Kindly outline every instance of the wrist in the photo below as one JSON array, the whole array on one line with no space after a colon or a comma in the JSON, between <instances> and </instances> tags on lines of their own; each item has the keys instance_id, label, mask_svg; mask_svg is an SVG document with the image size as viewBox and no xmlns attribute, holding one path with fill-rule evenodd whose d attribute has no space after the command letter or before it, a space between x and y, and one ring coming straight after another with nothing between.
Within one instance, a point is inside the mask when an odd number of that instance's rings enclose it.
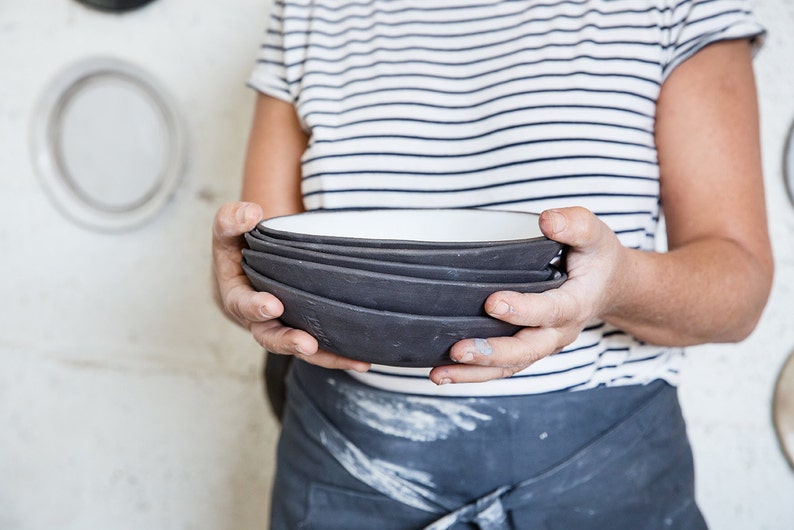
<instances>
[{"instance_id":1,"label":"wrist","mask_svg":"<svg viewBox=\"0 0 794 530\"><path fill-rule=\"evenodd\" d=\"M640 278L644 260L648 257L646 252L628 248L619 244L615 252L605 294L598 317L608 321L612 318L617 318L631 311L634 305L632 301L637 299L639 295Z\"/></svg>"}]
</instances>

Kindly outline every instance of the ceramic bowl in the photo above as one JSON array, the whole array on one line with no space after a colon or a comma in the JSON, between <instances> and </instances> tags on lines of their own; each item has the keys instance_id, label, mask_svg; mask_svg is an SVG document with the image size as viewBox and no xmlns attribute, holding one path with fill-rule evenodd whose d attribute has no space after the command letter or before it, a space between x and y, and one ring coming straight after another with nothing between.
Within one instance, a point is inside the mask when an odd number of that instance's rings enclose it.
<instances>
[{"instance_id":1,"label":"ceramic bowl","mask_svg":"<svg viewBox=\"0 0 794 530\"><path fill-rule=\"evenodd\" d=\"M482 304L490 294L499 291L513 291L525 293L540 293L560 286L567 279L564 274L556 269L548 280L519 283L483 283L417 278L409 276L382 273L303 261L271 255L268 260L258 260L248 252L243 255L247 265L274 280L316 295L351 304L374 309L419 315L474 316L486 316Z\"/></svg>"},{"instance_id":2,"label":"ceramic bowl","mask_svg":"<svg viewBox=\"0 0 794 530\"><path fill-rule=\"evenodd\" d=\"M458 267L444 267L432 265L412 264L354 257L313 251L259 239L247 233L245 237L249 248L243 250L246 259L255 270L266 274L270 264L271 256L289 258L300 261L389 274L394 274L419 278L441 280L489 283L521 283L549 280L553 275L555 270L551 267L536 270L484 269L473 269Z\"/></svg>"},{"instance_id":3,"label":"ceramic bowl","mask_svg":"<svg viewBox=\"0 0 794 530\"><path fill-rule=\"evenodd\" d=\"M315 243L374 248L467 248L538 239L545 239L538 226L538 214L521 212L469 208L471 209L392 209L318 210L268 219L258 223L258 231L277 239Z\"/></svg>"},{"instance_id":4,"label":"ceramic bowl","mask_svg":"<svg viewBox=\"0 0 794 530\"><path fill-rule=\"evenodd\" d=\"M308 242L273 238L259 231L251 231L248 235L260 241L327 254L400 263L476 269L488 269L537 270L544 269L561 251L562 245L545 237L477 246L426 248L394 248L387 246L350 246L341 244Z\"/></svg>"},{"instance_id":5,"label":"ceramic bowl","mask_svg":"<svg viewBox=\"0 0 794 530\"><path fill-rule=\"evenodd\" d=\"M308 293L288 286L258 273L243 262L243 268L256 289L269 292L281 300L285 308L281 319L285 325L306 331L316 338L323 349L353 359L380 364L408 367L431 367L450 363L448 352L453 344L465 338L482 338L513 335L519 327L487 316L427 316L377 310L340 302Z\"/></svg>"}]
</instances>

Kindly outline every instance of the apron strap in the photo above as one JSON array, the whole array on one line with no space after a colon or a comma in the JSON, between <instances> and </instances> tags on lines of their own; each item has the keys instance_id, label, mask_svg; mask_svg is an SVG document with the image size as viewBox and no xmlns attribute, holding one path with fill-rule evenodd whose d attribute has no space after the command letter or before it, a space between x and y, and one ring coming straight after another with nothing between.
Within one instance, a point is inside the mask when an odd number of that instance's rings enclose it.
<instances>
[{"instance_id":1,"label":"apron strap","mask_svg":"<svg viewBox=\"0 0 794 530\"><path fill-rule=\"evenodd\" d=\"M424 528L424 530L446 530L461 522L471 522L476 524L480 530L508 530L507 515L502 502L502 496L511 489L504 485L493 492L457 509Z\"/></svg>"}]
</instances>

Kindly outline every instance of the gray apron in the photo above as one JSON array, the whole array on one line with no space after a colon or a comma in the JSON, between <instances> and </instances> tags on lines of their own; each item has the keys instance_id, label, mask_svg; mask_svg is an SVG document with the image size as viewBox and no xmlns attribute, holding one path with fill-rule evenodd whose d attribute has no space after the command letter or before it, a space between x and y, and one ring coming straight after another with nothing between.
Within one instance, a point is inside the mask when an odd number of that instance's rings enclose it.
<instances>
[{"instance_id":1,"label":"gray apron","mask_svg":"<svg viewBox=\"0 0 794 530\"><path fill-rule=\"evenodd\" d=\"M289 380L287 407L280 445L271 528L372 529L417 529L436 530L474 528L485 530L532 529L701 529L707 527L694 501L692 457L674 388L660 381L650 385L537 395L482 398L440 398L397 394L370 388L344 374L296 362Z\"/></svg>"}]
</instances>

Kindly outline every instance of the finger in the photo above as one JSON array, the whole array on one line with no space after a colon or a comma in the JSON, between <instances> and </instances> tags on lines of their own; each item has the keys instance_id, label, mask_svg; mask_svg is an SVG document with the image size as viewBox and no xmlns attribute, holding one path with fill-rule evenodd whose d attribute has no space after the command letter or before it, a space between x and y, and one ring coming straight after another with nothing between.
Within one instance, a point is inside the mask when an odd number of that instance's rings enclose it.
<instances>
[{"instance_id":1,"label":"finger","mask_svg":"<svg viewBox=\"0 0 794 530\"><path fill-rule=\"evenodd\" d=\"M220 298L227 313L244 325L276 317L283 313L283 305L274 297L264 293L258 294L251 286L240 265L242 257L241 249L245 246L241 235L253 228L262 216L261 207L254 203L230 202L221 206L215 216L213 224L212 266Z\"/></svg>"},{"instance_id":2,"label":"finger","mask_svg":"<svg viewBox=\"0 0 794 530\"><path fill-rule=\"evenodd\" d=\"M459 364L440 367L431 371L430 378L438 384L483 382L495 379L509 377L528 367L535 362L559 351L570 341L561 337L556 329L528 329L520 332L513 337L503 337L487 339L468 339L455 344L449 356Z\"/></svg>"},{"instance_id":3,"label":"finger","mask_svg":"<svg viewBox=\"0 0 794 530\"><path fill-rule=\"evenodd\" d=\"M485 311L491 316L510 323L524 327L556 327L565 325L572 321L580 320L582 308L573 293L573 283L541 293L520 293L509 291L501 291L491 294L486 300L484 306Z\"/></svg>"},{"instance_id":4,"label":"finger","mask_svg":"<svg viewBox=\"0 0 794 530\"><path fill-rule=\"evenodd\" d=\"M552 209L540 213L539 226L542 232L549 238L572 247L583 249L595 248L612 241L613 235L609 227L588 210L581 207L570 207L566 208Z\"/></svg>"},{"instance_id":5,"label":"finger","mask_svg":"<svg viewBox=\"0 0 794 530\"><path fill-rule=\"evenodd\" d=\"M212 248L214 273L219 283L221 293L223 296L228 289L223 283L244 275L240 265L242 257L241 250L245 245L244 240L241 236L252 229L261 220L262 210L256 203L225 203L217 212L213 224L213 241Z\"/></svg>"},{"instance_id":6,"label":"finger","mask_svg":"<svg viewBox=\"0 0 794 530\"><path fill-rule=\"evenodd\" d=\"M567 344L566 339L566 333L556 328L526 328L521 330L512 337L503 337L466 339L458 342L450 349L450 358L461 365L472 365L502 367L518 367L522 369L543 358L558 351Z\"/></svg>"},{"instance_id":7,"label":"finger","mask_svg":"<svg viewBox=\"0 0 794 530\"><path fill-rule=\"evenodd\" d=\"M252 289L246 277L244 276L233 278L224 282L225 292L222 297L225 311L234 317L245 326L249 327L251 323L268 321L281 316L284 310L283 304L272 294L264 292L258 292Z\"/></svg>"},{"instance_id":8,"label":"finger","mask_svg":"<svg viewBox=\"0 0 794 530\"><path fill-rule=\"evenodd\" d=\"M368 371L371 367L371 363L351 359L323 350L318 350L315 354L309 355L298 354L295 356L309 363L329 369L352 370L361 373Z\"/></svg>"},{"instance_id":9,"label":"finger","mask_svg":"<svg viewBox=\"0 0 794 530\"><path fill-rule=\"evenodd\" d=\"M430 371L430 378L435 384L440 385L459 383L473 383L484 382L509 377L519 370L503 367L463 366L454 365L437 367Z\"/></svg>"},{"instance_id":10,"label":"finger","mask_svg":"<svg viewBox=\"0 0 794 530\"><path fill-rule=\"evenodd\" d=\"M229 202L220 207L215 216L213 224L213 232L214 240L222 246L227 246L237 247L239 243L239 236L253 229L262 218L263 214L261 207L255 203L247 202Z\"/></svg>"},{"instance_id":11,"label":"finger","mask_svg":"<svg viewBox=\"0 0 794 530\"><path fill-rule=\"evenodd\" d=\"M268 321L249 323L249 330L257 342L267 350L275 353L297 355L305 355L309 356L318 352L319 345L316 339L304 331L297 329L285 326L277 319L268 320Z\"/></svg>"},{"instance_id":12,"label":"finger","mask_svg":"<svg viewBox=\"0 0 794 530\"><path fill-rule=\"evenodd\" d=\"M275 319L267 322L257 323L250 326L250 330L255 339L261 345L268 351L279 354L293 355L309 363L331 369L344 369L365 372L371 367L371 363L349 359L333 353L320 349L316 339L304 331L287 327Z\"/></svg>"}]
</instances>

